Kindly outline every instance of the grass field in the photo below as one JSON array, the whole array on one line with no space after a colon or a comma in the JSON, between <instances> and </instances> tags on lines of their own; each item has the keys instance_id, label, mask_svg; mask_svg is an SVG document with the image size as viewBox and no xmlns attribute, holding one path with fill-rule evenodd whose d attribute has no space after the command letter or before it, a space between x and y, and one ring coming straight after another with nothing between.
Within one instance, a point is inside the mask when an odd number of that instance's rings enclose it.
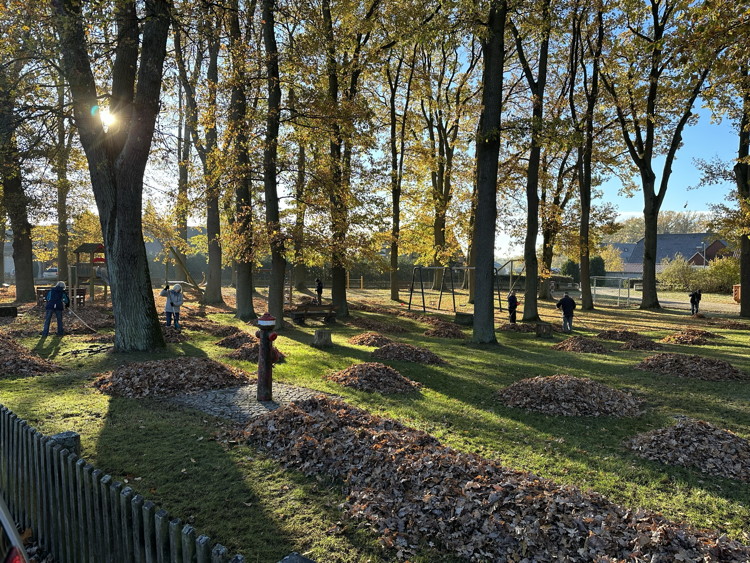
<instances>
[{"instance_id":1,"label":"grass field","mask_svg":"<svg viewBox=\"0 0 750 563\"><path fill-rule=\"evenodd\" d=\"M336 394L354 405L429 432L449 446L497 459L509 466L600 493L629 508L643 507L699 527L721 530L729 536L750 544L750 485L708 476L694 470L642 460L624 447L622 442L635 434L670 425L681 415L699 418L750 439L750 380L727 382L698 381L634 370L635 363L652 353L616 350L616 343L603 342L612 351L605 355L578 354L550 349L563 335L541 340L533 335L499 331L497 346L478 346L465 341L424 337L427 324L391 315L353 311L355 315L402 326L407 332L389 335L395 340L429 348L448 361L445 366L427 366L404 362L388 362L405 376L424 385L420 393L390 396L355 391L324 380L322 375L371 358L372 348L350 345L346 340L364 330L340 322L332 326L334 348L316 349L308 345L318 324L284 330L275 344L288 358L274 369L274 380ZM129 485L170 512L252 562L272 562L295 550L319 561L391 561L395 554L381 549L374 533L340 517L338 506L345 498L340 484L290 472L251 448L225 439L226 422L158 400L114 399L96 392L90 385L96 374L126 362L181 356L207 356L254 372L256 365L229 360L211 335L189 332L190 340L159 354L98 355L82 360L63 353L84 345L73 336L40 344L38 337L22 339L21 343L65 367L60 373L37 377L0 379L0 401L45 434L71 429L81 433L84 458ZM498 390L522 378L560 373L587 378L633 393L646 400L646 413L635 419L548 416L505 407L494 398ZM686 327L706 329L725 337L708 346L665 345L665 350L722 358L750 374L749 337L747 330L727 330L690 317L684 309L667 309L657 312L623 308L602 308L576 316L575 332L589 337L607 328L626 328L656 339ZM349 292L351 302L387 303L385 292L359 290ZM558 313L551 302L541 302L541 318L559 324ZM240 325L228 312L210 316L215 321ZM437 554L423 554L421 561L452 560Z\"/></svg>"}]
</instances>

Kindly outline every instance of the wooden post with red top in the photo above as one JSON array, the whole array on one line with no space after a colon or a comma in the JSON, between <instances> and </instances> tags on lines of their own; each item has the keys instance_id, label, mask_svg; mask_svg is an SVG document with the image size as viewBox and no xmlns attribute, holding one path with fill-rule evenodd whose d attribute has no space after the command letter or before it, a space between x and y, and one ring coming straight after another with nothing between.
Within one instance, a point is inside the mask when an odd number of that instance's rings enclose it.
<instances>
[{"instance_id":1,"label":"wooden post with red top","mask_svg":"<svg viewBox=\"0 0 750 563\"><path fill-rule=\"evenodd\" d=\"M275 326L276 319L267 312L263 316L258 319L258 323L259 331L255 334L260 338L259 347L258 372L257 383L257 401L272 401L272 372L273 360L271 352L271 342L276 339L277 334L271 331Z\"/></svg>"}]
</instances>

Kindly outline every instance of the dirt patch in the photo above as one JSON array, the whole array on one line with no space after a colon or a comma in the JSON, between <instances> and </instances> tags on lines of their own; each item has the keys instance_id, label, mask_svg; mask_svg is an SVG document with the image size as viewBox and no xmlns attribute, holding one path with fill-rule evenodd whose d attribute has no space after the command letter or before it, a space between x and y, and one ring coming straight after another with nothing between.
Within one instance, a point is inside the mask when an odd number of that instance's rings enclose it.
<instances>
[{"instance_id":1,"label":"dirt patch","mask_svg":"<svg viewBox=\"0 0 750 563\"><path fill-rule=\"evenodd\" d=\"M325 379L335 382L347 387L351 387L362 391L388 394L403 393L413 391L421 387L420 383L407 379L393 368L377 362L367 362L354 365L333 374L325 376Z\"/></svg>"},{"instance_id":2,"label":"dirt patch","mask_svg":"<svg viewBox=\"0 0 750 563\"><path fill-rule=\"evenodd\" d=\"M385 322L364 317L353 317L345 321L348 324L362 329L379 332L400 333L405 333L406 329L396 323L390 322Z\"/></svg>"},{"instance_id":3,"label":"dirt patch","mask_svg":"<svg viewBox=\"0 0 750 563\"><path fill-rule=\"evenodd\" d=\"M568 416L600 416L631 417L638 416L641 412L641 402L628 393L623 392L586 378L579 378L561 374L545 377L536 377L519 381L502 390L498 394L499 400L506 405L548 414Z\"/></svg>"},{"instance_id":4,"label":"dirt patch","mask_svg":"<svg viewBox=\"0 0 750 563\"><path fill-rule=\"evenodd\" d=\"M431 322L433 327L424 332L425 336L442 338L459 339L463 339L467 337L460 326L446 321L439 320L438 322Z\"/></svg>"},{"instance_id":5,"label":"dirt patch","mask_svg":"<svg viewBox=\"0 0 750 563\"><path fill-rule=\"evenodd\" d=\"M393 342L391 339L377 332L370 331L351 337L347 342L351 344L363 346L380 347Z\"/></svg>"},{"instance_id":6,"label":"dirt patch","mask_svg":"<svg viewBox=\"0 0 750 563\"><path fill-rule=\"evenodd\" d=\"M635 332L622 329L610 329L597 334L597 338L606 340L627 341L625 342L643 339L645 338Z\"/></svg>"},{"instance_id":7,"label":"dirt patch","mask_svg":"<svg viewBox=\"0 0 750 563\"><path fill-rule=\"evenodd\" d=\"M710 475L743 481L750 482L750 442L727 430L723 430L704 421L685 418L669 428L659 429L639 435L627 442L627 446L637 452L639 456L663 463L697 468L702 472Z\"/></svg>"},{"instance_id":8,"label":"dirt patch","mask_svg":"<svg viewBox=\"0 0 750 563\"><path fill-rule=\"evenodd\" d=\"M6 334L0 333L0 348L3 352L0 356L0 376L13 377L30 377L59 371L61 367L47 360L35 355L25 347L18 343L12 338Z\"/></svg>"},{"instance_id":9,"label":"dirt patch","mask_svg":"<svg viewBox=\"0 0 750 563\"><path fill-rule=\"evenodd\" d=\"M619 349L624 350L636 350L655 351L663 349L663 345L659 343L649 339L645 338L639 338L623 342L619 347Z\"/></svg>"},{"instance_id":10,"label":"dirt patch","mask_svg":"<svg viewBox=\"0 0 750 563\"><path fill-rule=\"evenodd\" d=\"M406 560L419 552L421 545L430 543L442 552L467 561L709 561L721 554L721 561L748 561L750 549L717 533L698 530L668 520L658 514L619 506L599 495L504 467L498 461L456 451L443 445L428 434L354 408L342 402L320 397L282 407L252 421L245 431L248 440L285 465L309 475L325 474L344 481L348 497L342 508L347 517L370 526L380 535L381 545L392 550L387 558Z\"/></svg>"},{"instance_id":11,"label":"dirt patch","mask_svg":"<svg viewBox=\"0 0 750 563\"><path fill-rule=\"evenodd\" d=\"M712 381L737 380L749 379L747 375L724 360L693 355L665 353L661 353L646 358L635 367L642 370L680 377Z\"/></svg>"},{"instance_id":12,"label":"dirt patch","mask_svg":"<svg viewBox=\"0 0 750 563\"><path fill-rule=\"evenodd\" d=\"M256 362L259 360L259 351L260 345L259 341L254 342L244 344L226 356L235 359ZM287 356L272 344L271 349L271 357L272 363L280 363L284 361Z\"/></svg>"},{"instance_id":13,"label":"dirt patch","mask_svg":"<svg viewBox=\"0 0 750 563\"><path fill-rule=\"evenodd\" d=\"M151 397L166 397L181 393L238 386L253 382L255 379L242 370L228 366L207 358L184 357L172 359L151 361L125 365L113 371L102 374L92 384L100 391L109 395L134 398Z\"/></svg>"},{"instance_id":14,"label":"dirt patch","mask_svg":"<svg viewBox=\"0 0 750 563\"><path fill-rule=\"evenodd\" d=\"M553 349L566 351L587 353L606 354L608 351L603 345L591 339L580 336L573 336L557 344L552 346Z\"/></svg>"},{"instance_id":15,"label":"dirt patch","mask_svg":"<svg viewBox=\"0 0 750 563\"><path fill-rule=\"evenodd\" d=\"M228 348L238 348L244 345L251 344L258 344L258 338L244 331L240 331L229 335L215 343L218 346Z\"/></svg>"},{"instance_id":16,"label":"dirt patch","mask_svg":"<svg viewBox=\"0 0 750 563\"><path fill-rule=\"evenodd\" d=\"M406 361L425 364L441 365L446 363L443 359L427 349L418 347L403 343L389 343L377 349L372 353L373 357L382 360L393 360Z\"/></svg>"}]
</instances>

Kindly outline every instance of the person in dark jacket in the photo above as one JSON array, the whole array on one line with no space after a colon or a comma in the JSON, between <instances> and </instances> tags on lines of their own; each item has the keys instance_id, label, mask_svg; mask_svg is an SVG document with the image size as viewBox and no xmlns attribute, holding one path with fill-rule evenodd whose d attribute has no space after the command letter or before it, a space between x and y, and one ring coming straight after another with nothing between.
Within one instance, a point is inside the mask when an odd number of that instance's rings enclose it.
<instances>
[{"instance_id":1,"label":"person in dark jacket","mask_svg":"<svg viewBox=\"0 0 750 563\"><path fill-rule=\"evenodd\" d=\"M691 307L691 314L694 315L698 314L699 310L699 306L702 295L701 290L699 289L689 294Z\"/></svg>"},{"instance_id":2,"label":"person in dark jacket","mask_svg":"<svg viewBox=\"0 0 750 563\"><path fill-rule=\"evenodd\" d=\"M512 324L516 324L516 314L518 303L515 291L511 290L507 298L507 302L509 317L509 322Z\"/></svg>"},{"instance_id":3,"label":"person in dark jacket","mask_svg":"<svg viewBox=\"0 0 750 563\"><path fill-rule=\"evenodd\" d=\"M180 319L180 309L184 302L184 298L180 284L174 284L170 290L168 283L160 293L160 296L166 297L165 307L166 323L167 327L171 326L173 316L174 318L174 328L179 331L180 327L179 321Z\"/></svg>"},{"instance_id":4,"label":"person in dark jacket","mask_svg":"<svg viewBox=\"0 0 750 563\"><path fill-rule=\"evenodd\" d=\"M317 277L315 281L316 285L317 302L318 306L322 304L322 299L323 285L322 281L318 278Z\"/></svg>"},{"instance_id":5,"label":"person in dark jacket","mask_svg":"<svg viewBox=\"0 0 750 563\"><path fill-rule=\"evenodd\" d=\"M57 329L56 336L64 336L63 319L63 312L65 308L69 306L70 301L66 291L66 287L64 281L59 281L53 288L48 291L46 296L45 319L42 334L45 337L49 335L49 330L53 311L56 316L57 322Z\"/></svg>"},{"instance_id":6,"label":"person in dark jacket","mask_svg":"<svg viewBox=\"0 0 750 563\"><path fill-rule=\"evenodd\" d=\"M556 307L562 311L562 326L563 332L568 333L572 332L573 312L576 307L575 301L569 296L568 292L565 292L563 298L557 302Z\"/></svg>"}]
</instances>

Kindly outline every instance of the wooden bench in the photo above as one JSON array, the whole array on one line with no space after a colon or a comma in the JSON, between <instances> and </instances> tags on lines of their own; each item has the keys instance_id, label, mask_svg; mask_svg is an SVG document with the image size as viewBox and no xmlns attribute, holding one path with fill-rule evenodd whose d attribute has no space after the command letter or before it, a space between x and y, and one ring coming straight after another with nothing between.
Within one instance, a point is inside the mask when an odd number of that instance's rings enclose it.
<instances>
[{"instance_id":1,"label":"wooden bench","mask_svg":"<svg viewBox=\"0 0 750 563\"><path fill-rule=\"evenodd\" d=\"M77 288L75 292L75 296L71 293L71 289L69 287L66 291L71 299L71 304L75 298L75 305L82 308L85 304L86 288ZM47 294L53 287L38 287L36 289L37 305L42 306L45 304Z\"/></svg>"},{"instance_id":2,"label":"wooden bench","mask_svg":"<svg viewBox=\"0 0 750 563\"><path fill-rule=\"evenodd\" d=\"M334 323L336 319L336 308L332 305L320 305L310 304L308 305L300 306L297 310L291 311L289 315L294 323L297 324L304 325L307 318L322 318L325 323Z\"/></svg>"}]
</instances>

